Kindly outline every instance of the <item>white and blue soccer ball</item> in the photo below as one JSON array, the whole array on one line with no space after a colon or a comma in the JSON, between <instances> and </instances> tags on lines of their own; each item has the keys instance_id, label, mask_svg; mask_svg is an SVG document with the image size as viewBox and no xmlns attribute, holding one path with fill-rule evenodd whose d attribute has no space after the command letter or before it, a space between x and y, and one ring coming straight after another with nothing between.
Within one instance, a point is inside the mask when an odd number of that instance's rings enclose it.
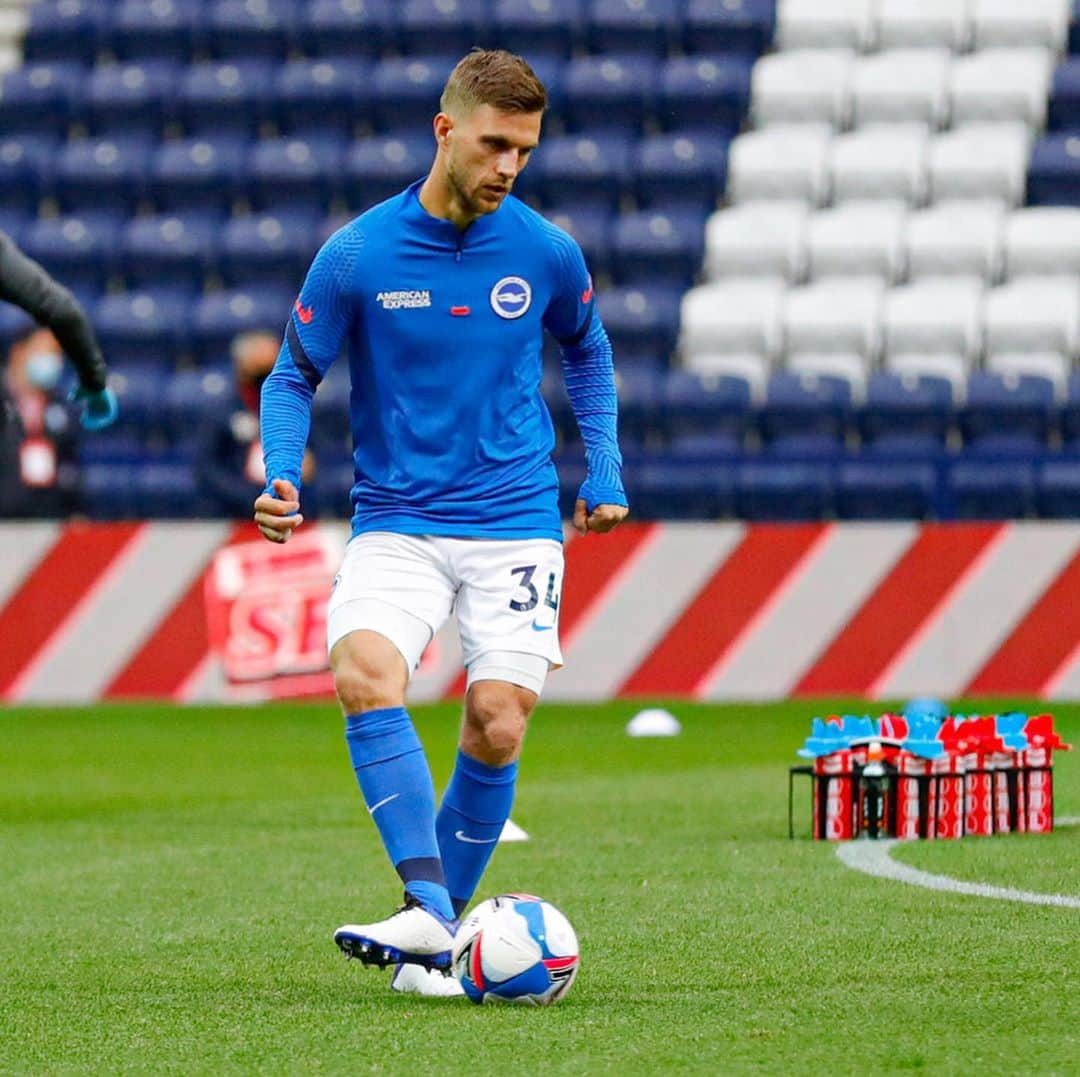
<instances>
[{"instance_id":1,"label":"white and blue soccer ball","mask_svg":"<svg viewBox=\"0 0 1080 1077\"><path fill-rule=\"evenodd\" d=\"M455 937L452 958L453 973L472 1002L510 1001L534 1005L551 1004L566 995L575 979L579 965L579 952L576 934L566 917L551 904L535 896L524 894L503 894L489 899L474 907L464 919Z\"/></svg>"}]
</instances>

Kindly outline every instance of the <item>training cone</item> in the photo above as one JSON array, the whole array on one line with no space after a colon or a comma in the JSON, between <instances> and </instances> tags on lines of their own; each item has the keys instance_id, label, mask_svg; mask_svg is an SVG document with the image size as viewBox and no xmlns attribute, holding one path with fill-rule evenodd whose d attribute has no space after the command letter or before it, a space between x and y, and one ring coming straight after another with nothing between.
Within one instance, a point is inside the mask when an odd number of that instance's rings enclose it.
<instances>
[{"instance_id":1,"label":"training cone","mask_svg":"<svg viewBox=\"0 0 1080 1077\"><path fill-rule=\"evenodd\" d=\"M678 735L681 731L681 726L678 720L669 712L660 708L650 708L641 711L630 720L626 728L627 734L632 737L668 737Z\"/></svg>"},{"instance_id":2,"label":"training cone","mask_svg":"<svg viewBox=\"0 0 1080 1077\"><path fill-rule=\"evenodd\" d=\"M529 836L526 831L511 820L507 820L504 826L499 839L499 843L518 842L524 842L529 840Z\"/></svg>"}]
</instances>

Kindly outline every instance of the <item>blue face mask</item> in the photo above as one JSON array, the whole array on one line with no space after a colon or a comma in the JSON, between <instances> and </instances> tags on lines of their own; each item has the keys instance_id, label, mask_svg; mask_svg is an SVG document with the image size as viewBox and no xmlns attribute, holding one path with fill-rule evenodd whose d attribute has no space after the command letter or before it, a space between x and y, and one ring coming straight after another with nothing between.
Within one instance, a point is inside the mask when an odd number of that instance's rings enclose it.
<instances>
[{"instance_id":1,"label":"blue face mask","mask_svg":"<svg viewBox=\"0 0 1080 1077\"><path fill-rule=\"evenodd\" d=\"M27 359L26 372L27 379L32 386L43 391L51 391L59 381L62 370L62 360L60 356L51 352L35 352Z\"/></svg>"}]
</instances>

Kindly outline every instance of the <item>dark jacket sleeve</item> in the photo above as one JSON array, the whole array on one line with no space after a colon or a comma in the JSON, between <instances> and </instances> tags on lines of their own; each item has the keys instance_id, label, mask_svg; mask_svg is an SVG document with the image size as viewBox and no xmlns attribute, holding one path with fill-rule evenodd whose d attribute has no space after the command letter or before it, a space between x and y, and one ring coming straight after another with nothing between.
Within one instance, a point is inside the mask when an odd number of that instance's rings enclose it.
<instances>
[{"instance_id":1,"label":"dark jacket sleeve","mask_svg":"<svg viewBox=\"0 0 1080 1077\"><path fill-rule=\"evenodd\" d=\"M40 323L53 331L65 353L73 362L83 387L92 390L104 389L106 382L106 365L88 318L71 292L52 278L40 265L22 253L8 235L0 231L0 298L21 307Z\"/></svg>"}]
</instances>

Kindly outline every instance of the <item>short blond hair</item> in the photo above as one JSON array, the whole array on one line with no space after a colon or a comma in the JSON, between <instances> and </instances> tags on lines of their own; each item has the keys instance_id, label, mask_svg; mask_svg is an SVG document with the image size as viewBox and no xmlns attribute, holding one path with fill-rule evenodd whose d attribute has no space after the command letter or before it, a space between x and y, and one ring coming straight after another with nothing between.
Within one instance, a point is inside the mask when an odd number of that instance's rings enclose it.
<instances>
[{"instance_id":1,"label":"short blond hair","mask_svg":"<svg viewBox=\"0 0 1080 1077\"><path fill-rule=\"evenodd\" d=\"M528 63L520 56L501 49L491 50L476 48L459 61L447 80L440 101L441 111L450 114L467 114L480 105L489 105L500 111L514 113L532 113L545 111L548 101L546 89Z\"/></svg>"}]
</instances>

